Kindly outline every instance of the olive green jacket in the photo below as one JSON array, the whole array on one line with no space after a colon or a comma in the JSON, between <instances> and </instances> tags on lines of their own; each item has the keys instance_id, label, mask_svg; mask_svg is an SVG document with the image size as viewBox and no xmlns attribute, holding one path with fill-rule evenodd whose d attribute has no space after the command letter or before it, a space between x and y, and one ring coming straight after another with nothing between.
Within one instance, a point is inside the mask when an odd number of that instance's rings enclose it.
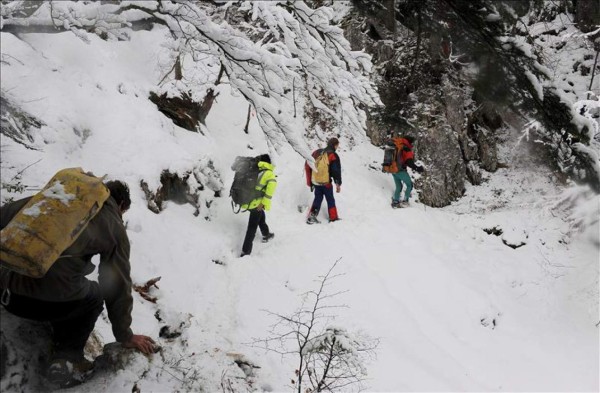
<instances>
[{"instance_id":1,"label":"olive green jacket","mask_svg":"<svg viewBox=\"0 0 600 393\"><path fill-rule=\"evenodd\" d=\"M85 277L93 272L95 267L91 260L93 256L99 254L99 281L114 335L117 341L122 342L128 341L132 335L130 327L132 319L131 315L133 304L129 257L130 251L130 243L116 202L111 196L73 244L65 250L43 278L31 278L0 267L0 291L7 288L12 292L19 295L50 302L65 302L82 299L88 294L91 282ZM0 228L4 228L26 203L31 198L26 198L6 204L0 208Z\"/></svg>"}]
</instances>

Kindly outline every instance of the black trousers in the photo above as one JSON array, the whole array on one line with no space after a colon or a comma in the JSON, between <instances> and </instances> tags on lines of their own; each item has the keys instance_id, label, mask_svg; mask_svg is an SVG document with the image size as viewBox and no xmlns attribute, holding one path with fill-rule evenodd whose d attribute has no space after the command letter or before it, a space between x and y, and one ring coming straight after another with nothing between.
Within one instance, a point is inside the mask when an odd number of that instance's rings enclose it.
<instances>
[{"instance_id":1,"label":"black trousers","mask_svg":"<svg viewBox=\"0 0 600 393\"><path fill-rule=\"evenodd\" d=\"M103 308L104 301L97 283L93 281L88 294L85 298L79 300L63 302L48 302L11 293L10 302L4 309L17 316L37 321L50 322L53 331L54 351L53 357L77 361L83 357L83 350L88 339Z\"/></svg>"},{"instance_id":2,"label":"black trousers","mask_svg":"<svg viewBox=\"0 0 600 393\"><path fill-rule=\"evenodd\" d=\"M253 245L253 241L256 234L257 228L259 228L263 236L269 235L269 228L266 222L266 216L264 210L259 211L255 209L249 211L250 214L245 239L243 244L242 251L245 254L251 254Z\"/></svg>"}]
</instances>

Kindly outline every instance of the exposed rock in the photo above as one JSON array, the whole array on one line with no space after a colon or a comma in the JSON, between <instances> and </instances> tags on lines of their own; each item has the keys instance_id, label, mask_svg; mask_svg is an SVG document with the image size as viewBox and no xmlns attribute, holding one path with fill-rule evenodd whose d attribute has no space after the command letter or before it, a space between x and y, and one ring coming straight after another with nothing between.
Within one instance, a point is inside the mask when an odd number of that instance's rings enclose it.
<instances>
[{"instance_id":1,"label":"exposed rock","mask_svg":"<svg viewBox=\"0 0 600 393\"><path fill-rule=\"evenodd\" d=\"M472 185L480 185L482 181L482 175L481 171L477 162L473 161L470 161L467 163L466 170L467 177Z\"/></svg>"},{"instance_id":2,"label":"exposed rock","mask_svg":"<svg viewBox=\"0 0 600 393\"><path fill-rule=\"evenodd\" d=\"M182 332L180 330L174 329L167 325L165 325L160 329L159 333L159 337L167 339L173 339L178 337L181 336Z\"/></svg>"},{"instance_id":3,"label":"exposed rock","mask_svg":"<svg viewBox=\"0 0 600 393\"><path fill-rule=\"evenodd\" d=\"M160 179L160 185L157 190L151 190L148 182L141 180L140 185L145 194L149 209L158 215L164 208L166 201L172 201L178 204L191 204L195 209L194 215L199 216L202 204L208 209L212 202L212 198L220 197L224 187L219 174L215 169L212 162L205 158L192 170L182 173L184 174L172 173L168 170L162 171ZM207 190L212 191L209 196L204 196L203 191ZM206 214L205 219L211 219Z\"/></svg>"},{"instance_id":4,"label":"exposed rock","mask_svg":"<svg viewBox=\"0 0 600 393\"><path fill-rule=\"evenodd\" d=\"M377 120L372 118L368 118L366 123L367 123L368 136L369 136L371 141L374 145L383 146L388 138L388 134L390 131L390 127L381 122Z\"/></svg>"},{"instance_id":5,"label":"exposed rock","mask_svg":"<svg viewBox=\"0 0 600 393\"><path fill-rule=\"evenodd\" d=\"M15 316L6 311L4 307L0 307L0 331L1 363L0 392L19 391L44 391L45 383L42 377L51 347L50 328L48 324L24 319Z\"/></svg>"},{"instance_id":6,"label":"exposed rock","mask_svg":"<svg viewBox=\"0 0 600 393\"><path fill-rule=\"evenodd\" d=\"M451 81L449 77L445 75L442 86L446 120L458 137L460 147L465 161L479 160L477 143L469 136L467 125L467 116L464 108L472 104L469 95L472 89L468 89L461 87L462 83L458 81Z\"/></svg>"},{"instance_id":7,"label":"exposed rock","mask_svg":"<svg viewBox=\"0 0 600 393\"><path fill-rule=\"evenodd\" d=\"M448 205L457 198L463 195L465 188L464 181L466 174L466 170L458 140L458 136L444 119L445 108L440 97L441 92L436 92L431 89L423 89L419 93L415 93L412 98L415 102L412 108L408 111L410 122L417 130L410 133L417 133L416 142L414 148L416 159L424 161L427 171L425 175L415 182L420 191L419 200L429 206L440 207Z\"/></svg>"},{"instance_id":8,"label":"exposed rock","mask_svg":"<svg viewBox=\"0 0 600 393\"><path fill-rule=\"evenodd\" d=\"M496 171L498 163L496 143L493 136L492 132L480 126L477 130L477 137L478 151L482 166L486 170L492 172Z\"/></svg>"},{"instance_id":9,"label":"exposed rock","mask_svg":"<svg viewBox=\"0 0 600 393\"><path fill-rule=\"evenodd\" d=\"M501 313L496 313L495 315L489 316L484 317L480 319L480 322L483 327L485 327L489 328L493 330L498 326L499 318L501 315Z\"/></svg>"},{"instance_id":10,"label":"exposed rock","mask_svg":"<svg viewBox=\"0 0 600 393\"><path fill-rule=\"evenodd\" d=\"M527 244L526 242L528 238L527 233L522 230L519 230L514 228L506 231L502 234L502 242L509 247L516 249L523 246Z\"/></svg>"},{"instance_id":11,"label":"exposed rock","mask_svg":"<svg viewBox=\"0 0 600 393\"><path fill-rule=\"evenodd\" d=\"M33 321L18 317L6 311L4 307L0 307L0 392L48 392L47 381L44 376L52 347L51 328L49 323ZM102 353L102 341L94 330L90 336L84 349L85 356L89 359L93 359Z\"/></svg>"},{"instance_id":12,"label":"exposed rock","mask_svg":"<svg viewBox=\"0 0 600 393\"><path fill-rule=\"evenodd\" d=\"M134 357L136 350L123 347L122 343L112 342L104 346L102 355L96 358L95 365L98 369L111 371L115 372L126 369L131 363Z\"/></svg>"},{"instance_id":13,"label":"exposed rock","mask_svg":"<svg viewBox=\"0 0 600 393\"><path fill-rule=\"evenodd\" d=\"M177 174L170 173L169 171L163 171L160 178L161 186L155 191L151 191L147 183L142 180L141 186L145 193L148 201L148 208L153 212L158 213L164 209L164 205L166 201L172 201L178 204L182 204L189 203L196 208L194 215L197 216L201 210L198 201L199 197L198 194L191 192L188 182L190 172L181 177Z\"/></svg>"},{"instance_id":14,"label":"exposed rock","mask_svg":"<svg viewBox=\"0 0 600 393\"><path fill-rule=\"evenodd\" d=\"M490 172L496 171L498 167L497 147L496 138L496 133L503 125L503 119L495 110L484 105L472 113L469 120L468 131L469 136L477 143L477 155L483 169Z\"/></svg>"},{"instance_id":15,"label":"exposed rock","mask_svg":"<svg viewBox=\"0 0 600 393\"><path fill-rule=\"evenodd\" d=\"M492 227L494 228L484 228L483 231L488 234L491 235L499 236L503 234L503 230L497 226Z\"/></svg>"},{"instance_id":16,"label":"exposed rock","mask_svg":"<svg viewBox=\"0 0 600 393\"><path fill-rule=\"evenodd\" d=\"M446 125L438 125L427 130L425 135L419 136L419 147L415 149L417 157L421 159L427 163L427 174L415 182L421 192L418 200L428 205L435 207L443 207L464 194L464 179L466 172L465 164L462 160L457 138L451 131L450 127Z\"/></svg>"}]
</instances>

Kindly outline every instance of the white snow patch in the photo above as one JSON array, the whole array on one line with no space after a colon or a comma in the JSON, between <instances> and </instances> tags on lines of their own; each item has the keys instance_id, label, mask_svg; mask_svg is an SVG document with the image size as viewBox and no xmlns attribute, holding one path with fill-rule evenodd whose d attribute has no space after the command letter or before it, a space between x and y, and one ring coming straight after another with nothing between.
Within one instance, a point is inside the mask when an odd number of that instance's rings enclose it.
<instances>
[{"instance_id":1,"label":"white snow patch","mask_svg":"<svg viewBox=\"0 0 600 393\"><path fill-rule=\"evenodd\" d=\"M37 217L42 213L41 208L41 207L47 202L43 200L28 208L23 210L23 214L28 216Z\"/></svg>"},{"instance_id":2,"label":"white snow patch","mask_svg":"<svg viewBox=\"0 0 600 393\"><path fill-rule=\"evenodd\" d=\"M58 200L62 203L67 206L71 203L69 202L73 200L77 197L73 194L67 193L64 188L64 185L59 181L57 181L49 187L42 193L45 197Z\"/></svg>"}]
</instances>

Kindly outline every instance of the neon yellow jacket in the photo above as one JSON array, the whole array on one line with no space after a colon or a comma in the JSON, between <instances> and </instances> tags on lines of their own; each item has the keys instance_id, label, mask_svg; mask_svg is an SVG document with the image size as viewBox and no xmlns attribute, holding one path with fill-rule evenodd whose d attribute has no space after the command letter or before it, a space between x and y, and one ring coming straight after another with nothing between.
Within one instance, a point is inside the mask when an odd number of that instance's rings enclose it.
<instances>
[{"instance_id":1,"label":"neon yellow jacket","mask_svg":"<svg viewBox=\"0 0 600 393\"><path fill-rule=\"evenodd\" d=\"M255 189L262 192L262 197L257 198L248 204L240 206L242 209L249 210L256 208L260 204L264 205L264 210L269 211L271 206L271 200L274 194L277 184L276 176L273 172L275 168L272 164L263 161L259 161L258 166L260 171L258 184Z\"/></svg>"}]
</instances>

